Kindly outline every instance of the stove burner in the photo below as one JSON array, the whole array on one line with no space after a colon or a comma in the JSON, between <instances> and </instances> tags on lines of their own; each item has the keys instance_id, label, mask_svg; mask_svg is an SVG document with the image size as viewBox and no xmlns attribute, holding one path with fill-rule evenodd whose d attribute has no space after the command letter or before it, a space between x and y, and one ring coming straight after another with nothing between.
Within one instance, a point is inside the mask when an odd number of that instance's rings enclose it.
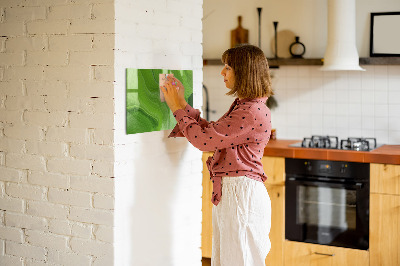
<instances>
[{"instance_id":1,"label":"stove burner","mask_svg":"<svg viewBox=\"0 0 400 266\"><path fill-rule=\"evenodd\" d=\"M310 138L304 138L301 144L301 147L316 148L325 148L338 149L338 137L334 136L320 136L314 135Z\"/></svg>"},{"instance_id":2,"label":"stove burner","mask_svg":"<svg viewBox=\"0 0 400 266\"><path fill-rule=\"evenodd\" d=\"M349 150L364 151L368 151L372 149L375 149L377 146L376 138L347 138L349 139L345 139L341 140L341 149Z\"/></svg>"},{"instance_id":3,"label":"stove burner","mask_svg":"<svg viewBox=\"0 0 400 266\"><path fill-rule=\"evenodd\" d=\"M304 138L302 142L289 145L295 147L314 148L337 149L347 150L362 151L370 151L378 147L376 140L376 138L368 138L354 137L350 137L346 139L342 139L340 142L340 147L339 145L338 136L322 136L314 135L310 138Z\"/></svg>"}]
</instances>

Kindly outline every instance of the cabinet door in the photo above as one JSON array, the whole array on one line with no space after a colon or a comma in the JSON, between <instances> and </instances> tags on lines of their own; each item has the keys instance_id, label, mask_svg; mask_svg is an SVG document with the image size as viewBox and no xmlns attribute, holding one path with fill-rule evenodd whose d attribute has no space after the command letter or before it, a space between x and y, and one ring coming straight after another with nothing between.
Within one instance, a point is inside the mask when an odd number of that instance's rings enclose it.
<instances>
[{"instance_id":1,"label":"cabinet door","mask_svg":"<svg viewBox=\"0 0 400 266\"><path fill-rule=\"evenodd\" d=\"M212 205L211 201L212 191L212 184L210 181L210 175L207 167L206 162L209 156L213 156L211 152L204 152L202 157L203 165L203 179L202 184L203 188L202 197L202 240L201 239L202 245L202 257L211 258L212 250Z\"/></svg>"},{"instance_id":2,"label":"cabinet door","mask_svg":"<svg viewBox=\"0 0 400 266\"><path fill-rule=\"evenodd\" d=\"M374 193L370 195L370 254L371 266L385 265L389 266L400 265L400 196L393 195L375 194Z\"/></svg>"},{"instance_id":3,"label":"cabinet door","mask_svg":"<svg viewBox=\"0 0 400 266\"><path fill-rule=\"evenodd\" d=\"M370 189L371 193L380 193L396 195L400 195L400 165L380 164L370 164Z\"/></svg>"},{"instance_id":4,"label":"cabinet door","mask_svg":"<svg viewBox=\"0 0 400 266\"><path fill-rule=\"evenodd\" d=\"M280 185L284 185L285 183L285 158L281 157L276 157L264 156L262 159L263 168L268 178L267 179L265 183L267 184Z\"/></svg>"},{"instance_id":5,"label":"cabinet door","mask_svg":"<svg viewBox=\"0 0 400 266\"><path fill-rule=\"evenodd\" d=\"M266 258L266 266L272 266L283 265L284 236L285 232L284 221L285 214L284 210L285 202L284 186L277 186L265 184L271 201L271 230L269 236L271 243L271 249L268 254Z\"/></svg>"},{"instance_id":6,"label":"cabinet door","mask_svg":"<svg viewBox=\"0 0 400 266\"><path fill-rule=\"evenodd\" d=\"M355 266L365 266L369 265L369 255L368 251L337 247L320 245L289 241L285 240L285 266Z\"/></svg>"}]
</instances>

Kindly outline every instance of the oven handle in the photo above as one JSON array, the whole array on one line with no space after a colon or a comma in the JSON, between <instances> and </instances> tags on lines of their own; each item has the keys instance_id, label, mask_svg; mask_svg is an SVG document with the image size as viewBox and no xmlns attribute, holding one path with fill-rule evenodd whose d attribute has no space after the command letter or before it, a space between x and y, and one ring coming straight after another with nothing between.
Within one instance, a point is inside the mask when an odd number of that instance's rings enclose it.
<instances>
[{"instance_id":1,"label":"oven handle","mask_svg":"<svg viewBox=\"0 0 400 266\"><path fill-rule=\"evenodd\" d=\"M289 177L288 176L287 181L288 181L300 183L306 185L320 185L318 184L325 185L330 185L330 184L343 186L345 187L357 189L361 189L363 187L363 183L361 182L355 182L357 183L351 182L353 183L340 182L324 181L318 180L314 181L304 180L303 178Z\"/></svg>"}]
</instances>

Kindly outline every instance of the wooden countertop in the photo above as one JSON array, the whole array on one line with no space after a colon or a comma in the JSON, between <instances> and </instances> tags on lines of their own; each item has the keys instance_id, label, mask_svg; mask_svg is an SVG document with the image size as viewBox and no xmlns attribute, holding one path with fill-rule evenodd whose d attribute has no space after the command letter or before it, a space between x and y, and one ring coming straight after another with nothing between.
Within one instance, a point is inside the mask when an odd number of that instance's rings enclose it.
<instances>
[{"instance_id":1,"label":"wooden countertop","mask_svg":"<svg viewBox=\"0 0 400 266\"><path fill-rule=\"evenodd\" d=\"M396 164L400 164L400 145L383 145L369 152L363 151L341 150L311 148L291 147L289 145L302 141L300 140L270 140L264 151L264 156L270 156L292 158L294 158L324 160L345 161L358 162L373 163Z\"/></svg>"}]
</instances>

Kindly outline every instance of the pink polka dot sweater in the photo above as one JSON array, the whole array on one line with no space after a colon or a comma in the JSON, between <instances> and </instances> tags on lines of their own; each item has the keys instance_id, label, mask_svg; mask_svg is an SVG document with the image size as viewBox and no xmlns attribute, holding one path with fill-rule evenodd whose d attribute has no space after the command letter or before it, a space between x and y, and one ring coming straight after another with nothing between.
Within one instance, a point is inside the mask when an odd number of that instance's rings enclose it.
<instances>
[{"instance_id":1,"label":"pink polka dot sweater","mask_svg":"<svg viewBox=\"0 0 400 266\"><path fill-rule=\"evenodd\" d=\"M200 117L200 111L187 105L185 109L180 109L174 112L174 116L178 122L176 126L168 137L186 137L192 145L202 151L214 151L214 155L208 158L207 163L213 185L213 193L211 201L214 205L218 205L222 197L221 181L224 176L245 176L263 182L267 179L261 163L264 150L270 138L271 122L270 111L266 105L267 97L263 98L235 100L228 111L217 122L209 122Z\"/></svg>"}]
</instances>

